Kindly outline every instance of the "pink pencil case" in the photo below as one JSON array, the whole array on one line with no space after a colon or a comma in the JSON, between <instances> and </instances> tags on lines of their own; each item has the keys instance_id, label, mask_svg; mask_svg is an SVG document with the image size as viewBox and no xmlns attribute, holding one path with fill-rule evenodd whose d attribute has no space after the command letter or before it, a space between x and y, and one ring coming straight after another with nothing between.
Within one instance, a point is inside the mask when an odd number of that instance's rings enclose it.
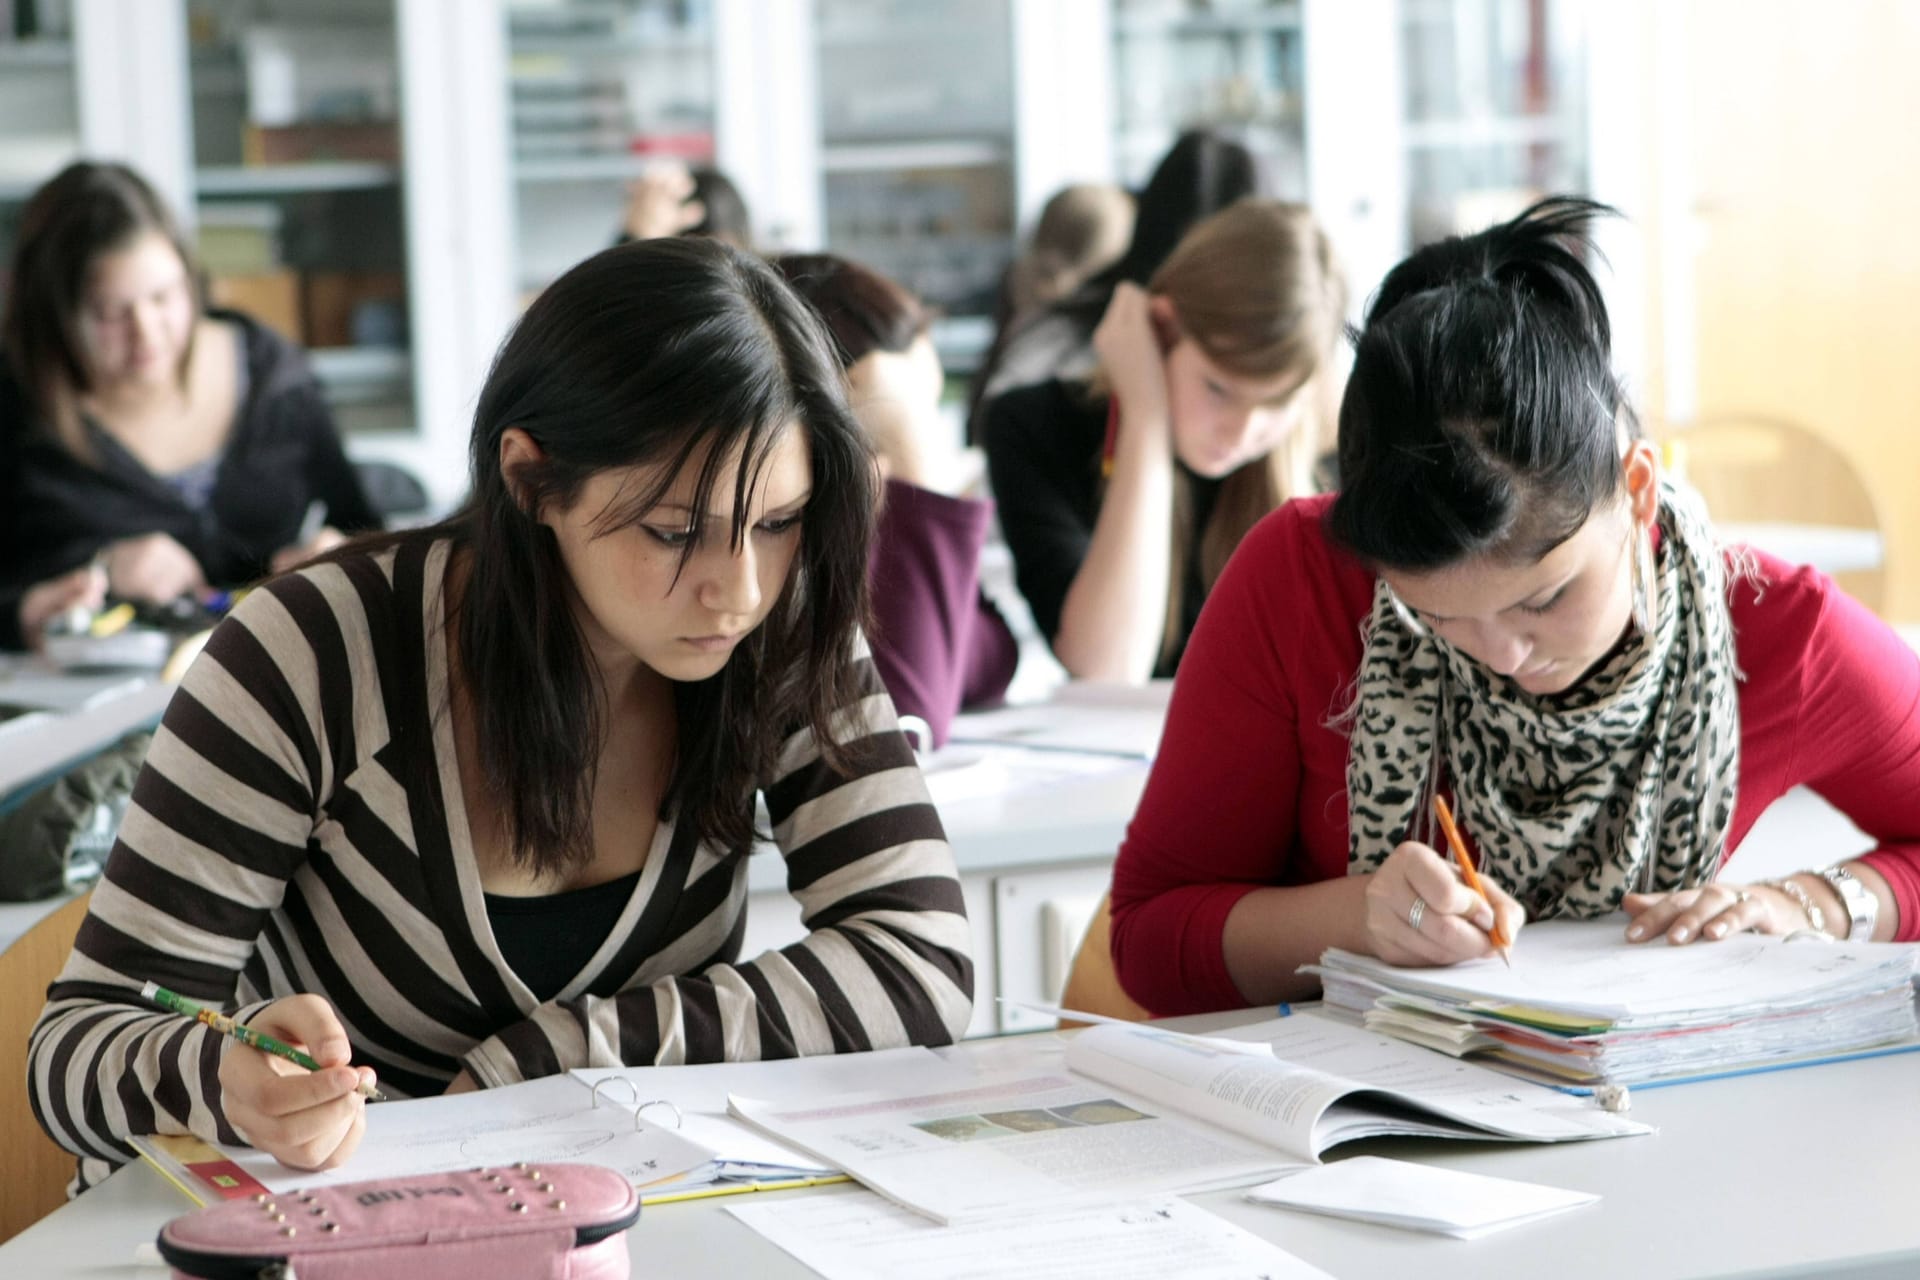
<instances>
[{"instance_id":1,"label":"pink pencil case","mask_svg":"<svg viewBox=\"0 0 1920 1280\"><path fill-rule=\"evenodd\" d=\"M177 1280L476 1280L492 1276L548 1280L627 1280L630 1260L625 1232L640 1216L639 1196L623 1175L598 1166L542 1163L352 1182L214 1205L175 1219L162 1228L157 1245Z\"/></svg>"}]
</instances>

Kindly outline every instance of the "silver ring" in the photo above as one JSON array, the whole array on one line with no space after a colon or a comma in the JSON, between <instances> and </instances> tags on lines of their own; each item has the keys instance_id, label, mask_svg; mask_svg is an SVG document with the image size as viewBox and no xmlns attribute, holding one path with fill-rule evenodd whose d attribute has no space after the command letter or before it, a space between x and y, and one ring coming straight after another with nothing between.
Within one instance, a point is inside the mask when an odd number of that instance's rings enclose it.
<instances>
[{"instance_id":1,"label":"silver ring","mask_svg":"<svg viewBox=\"0 0 1920 1280\"><path fill-rule=\"evenodd\" d=\"M1743 904L1750 900L1751 895L1747 890L1741 889L1735 891L1734 905L1738 905Z\"/></svg>"},{"instance_id":2,"label":"silver ring","mask_svg":"<svg viewBox=\"0 0 1920 1280\"><path fill-rule=\"evenodd\" d=\"M1420 929L1427 905L1422 897L1416 895L1407 914L1407 921L1410 927L1417 933Z\"/></svg>"}]
</instances>

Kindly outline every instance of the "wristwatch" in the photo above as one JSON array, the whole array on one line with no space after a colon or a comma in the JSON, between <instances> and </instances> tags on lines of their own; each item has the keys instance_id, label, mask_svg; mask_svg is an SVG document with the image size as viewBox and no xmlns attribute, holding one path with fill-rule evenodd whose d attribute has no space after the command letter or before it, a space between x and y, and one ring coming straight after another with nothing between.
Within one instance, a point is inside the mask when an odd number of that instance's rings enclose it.
<instances>
[{"instance_id":1,"label":"wristwatch","mask_svg":"<svg viewBox=\"0 0 1920 1280\"><path fill-rule=\"evenodd\" d=\"M1836 866L1824 869L1819 873L1837 892L1846 908L1849 921L1847 940L1853 942L1868 941L1872 938L1879 906L1877 898L1860 880L1844 867Z\"/></svg>"}]
</instances>

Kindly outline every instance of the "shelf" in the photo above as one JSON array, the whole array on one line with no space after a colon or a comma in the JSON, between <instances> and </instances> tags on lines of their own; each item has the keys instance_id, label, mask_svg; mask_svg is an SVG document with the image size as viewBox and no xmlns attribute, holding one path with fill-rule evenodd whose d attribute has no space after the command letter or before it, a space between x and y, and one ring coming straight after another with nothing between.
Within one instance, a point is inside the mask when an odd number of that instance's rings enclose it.
<instances>
[{"instance_id":1,"label":"shelf","mask_svg":"<svg viewBox=\"0 0 1920 1280\"><path fill-rule=\"evenodd\" d=\"M981 139L973 140L845 143L828 145L821 150L822 169L828 173L844 173L937 168L982 168L1008 163L1011 150L1004 142Z\"/></svg>"},{"instance_id":2,"label":"shelf","mask_svg":"<svg viewBox=\"0 0 1920 1280\"><path fill-rule=\"evenodd\" d=\"M318 162L265 166L219 166L198 168L195 172L196 193L199 197L262 194L294 194L313 191L330 191L375 188L396 185L401 171L394 165L372 162Z\"/></svg>"},{"instance_id":3,"label":"shelf","mask_svg":"<svg viewBox=\"0 0 1920 1280\"><path fill-rule=\"evenodd\" d=\"M0 41L0 71L27 70L63 70L74 66L74 51L71 42L62 40L31 39L20 41Z\"/></svg>"},{"instance_id":4,"label":"shelf","mask_svg":"<svg viewBox=\"0 0 1920 1280\"><path fill-rule=\"evenodd\" d=\"M1115 18L1114 29L1117 35L1128 38L1207 37L1259 36L1302 32L1304 25L1300 9L1296 4L1276 9L1256 11L1239 16L1197 14L1170 16L1142 14Z\"/></svg>"},{"instance_id":5,"label":"shelf","mask_svg":"<svg viewBox=\"0 0 1920 1280\"><path fill-rule=\"evenodd\" d=\"M336 403L359 404L411 398L412 361L408 349L383 347L337 347L309 349L307 357L329 401Z\"/></svg>"},{"instance_id":6,"label":"shelf","mask_svg":"<svg viewBox=\"0 0 1920 1280\"><path fill-rule=\"evenodd\" d=\"M516 159L513 163L514 179L520 183L549 183L629 180L640 176L661 159L675 158L632 155L610 155L529 159Z\"/></svg>"},{"instance_id":7,"label":"shelf","mask_svg":"<svg viewBox=\"0 0 1920 1280\"><path fill-rule=\"evenodd\" d=\"M1407 149L1440 149L1514 145L1563 144L1578 139L1572 121L1556 116L1485 116L1442 120L1410 121L1403 125L1403 140Z\"/></svg>"},{"instance_id":8,"label":"shelf","mask_svg":"<svg viewBox=\"0 0 1920 1280\"><path fill-rule=\"evenodd\" d=\"M509 60L525 57L562 57L593 60L617 59L641 56L664 56L683 57L689 55L712 56L713 42L710 34L631 35L603 38L580 36L509 36Z\"/></svg>"}]
</instances>

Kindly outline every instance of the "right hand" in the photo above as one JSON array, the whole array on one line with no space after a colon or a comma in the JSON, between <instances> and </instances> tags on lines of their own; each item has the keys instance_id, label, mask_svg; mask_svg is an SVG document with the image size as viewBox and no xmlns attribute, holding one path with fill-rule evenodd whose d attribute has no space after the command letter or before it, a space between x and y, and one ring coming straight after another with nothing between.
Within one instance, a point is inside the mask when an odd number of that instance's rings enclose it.
<instances>
[{"instance_id":1,"label":"right hand","mask_svg":"<svg viewBox=\"0 0 1920 1280\"><path fill-rule=\"evenodd\" d=\"M685 166L676 163L655 165L627 185L622 227L626 235L636 240L675 236L701 223L706 215L704 203L691 198L695 189L692 176Z\"/></svg>"},{"instance_id":2,"label":"right hand","mask_svg":"<svg viewBox=\"0 0 1920 1280\"><path fill-rule=\"evenodd\" d=\"M105 574L95 565L87 565L57 577L36 584L27 590L19 602L18 619L21 633L28 647L37 650L43 645L45 629L49 622L77 606L96 611L104 604L107 586Z\"/></svg>"},{"instance_id":3,"label":"right hand","mask_svg":"<svg viewBox=\"0 0 1920 1280\"><path fill-rule=\"evenodd\" d=\"M1092 337L1094 348L1121 410L1123 428L1136 423L1170 423L1164 353L1154 327L1152 298L1143 288L1128 281L1117 284L1110 302Z\"/></svg>"},{"instance_id":4,"label":"right hand","mask_svg":"<svg viewBox=\"0 0 1920 1280\"><path fill-rule=\"evenodd\" d=\"M206 592L207 584L199 563L190 551L169 535L157 532L120 540L106 547L105 556L111 594L121 598L155 604L166 604L185 596L200 596Z\"/></svg>"},{"instance_id":5,"label":"right hand","mask_svg":"<svg viewBox=\"0 0 1920 1280\"><path fill-rule=\"evenodd\" d=\"M323 1170L342 1165L357 1147L364 1133L366 1099L356 1091L362 1080L372 1084L375 1075L369 1068L349 1066L351 1051L348 1037L330 1004L319 996L301 994L277 1000L247 1021L251 1027L308 1052L323 1068L316 1072L226 1037L218 1074L226 1119L254 1146L296 1170Z\"/></svg>"},{"instance_id":6,"label":"right hand","mask_svg":"<svg viewBox=\"0 0 1920 1280\"><path fill-rule=\"evenodd\" d=\"M1497 916L1510 943L1525 922L1525 909L1483 872L1480 878L1492 902L1482 899L1458 877L1452 861L1425 844L1408 840L1399 845L1369 880L1365 893L1365 929L1371 953L1392 964L1411 966L1442 966L1494 953L1490 931ZM1417 931L1408 920L1416 897L1425 903Z\"/></svg>"}]
</instances>

